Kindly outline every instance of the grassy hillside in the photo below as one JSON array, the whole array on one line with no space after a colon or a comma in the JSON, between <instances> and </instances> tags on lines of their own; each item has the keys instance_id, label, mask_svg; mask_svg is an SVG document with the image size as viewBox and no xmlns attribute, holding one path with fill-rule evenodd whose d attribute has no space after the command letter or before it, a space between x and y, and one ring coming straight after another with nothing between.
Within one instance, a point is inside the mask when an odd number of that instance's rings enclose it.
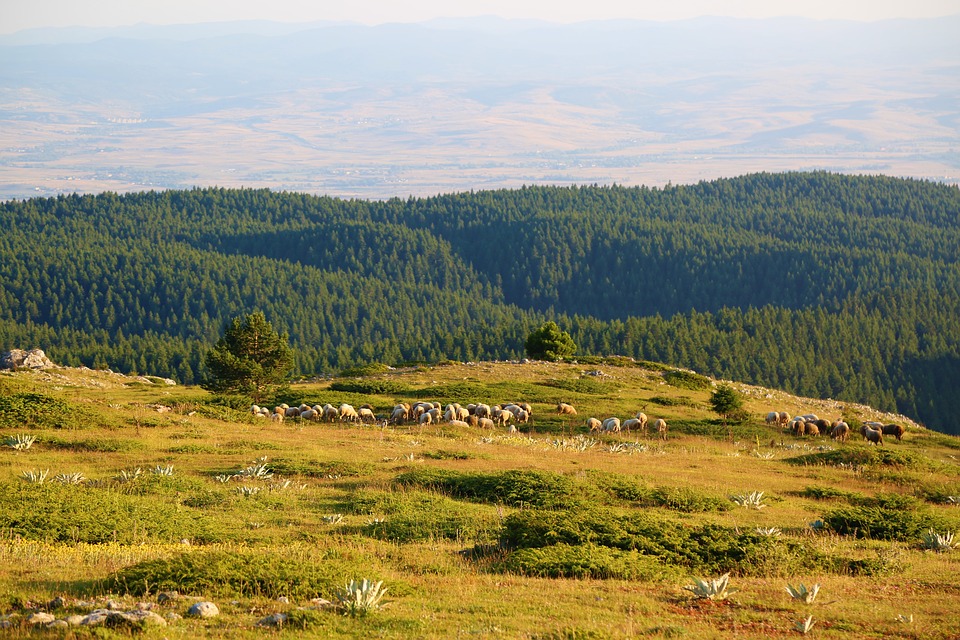
<instances>
[{"instance_id":1,"label":"grassy hillside","mask_svg":"<svg viewBox=\"0 0 960 640\"><path fill-rule=\"evenodd\" d=\"M514 434L440 425L348 425L255 419L237 402L215 398L201 389L98 371L63 368L42 372L0 373L0 440L37 436L29 449L0 448L0 621L9 637L34 637L25 620L34 611L82 615L112 599L124 611L146 602L160 615L185 613L198 598L216 602L222 614L209 620L187 618L144 631L141 638L260 637L255 624L274 612L288 615L281 637L494 638L791 637L797 622L812 616L814 637L948 638L958 636L960 551L924 550L923 535L930 530L960 533L960 440L860 405L806 399L734 382L746 400L748 419L726 428L709 409L712 381L662 366L619 359L582 364L488 363L412 367L359 378L330 379L294 385L279 403L370 403L381 416L400 399L472 402L530 401L534 424ZM845 443L787 435L761 418L772 410L906 424L904 440L874 447L854 438ZM387 606L360 617L321 607L313 598L331 599L351 579L384 581ZM590 435L582 426L586 417L631 416L641 409L670 423L666 441L638 434ZM699 600L684 587L729 572L734 593L727 599ZM820 593L810 605L791 599L784 587L820 584ZM560 399L578 407L577 419L560 419L553 410ZM731 497L763 492L760 509L739 506ZM127 636L124 626L109 632L82 632L79 637ZM26 478L47 472L43 484Z\"/></svg>"},{"instance_id":2,"label":"grassy hillside","mask_svg":"<svg viewBox=\"0 0 960 640\"><path fill-rule=\"evenodd\" d=\"M514 359L522 356L525 336L548 319L571 333L584 355L618 354L663 362L811 396L842 398L910 415L937 430L960 433L960 401L950 386L960 372L960 190L943 185L882 177L768 173L664 189L608 187L539 187L368 203L269 191L215 189L34 199L0 204L0 349L41 347L60 363L164 375L189 384L205 378L203 355L232 318L258 309L291 338L299 374L310 376L369 362Z\"/></svg>"}]
</instances>

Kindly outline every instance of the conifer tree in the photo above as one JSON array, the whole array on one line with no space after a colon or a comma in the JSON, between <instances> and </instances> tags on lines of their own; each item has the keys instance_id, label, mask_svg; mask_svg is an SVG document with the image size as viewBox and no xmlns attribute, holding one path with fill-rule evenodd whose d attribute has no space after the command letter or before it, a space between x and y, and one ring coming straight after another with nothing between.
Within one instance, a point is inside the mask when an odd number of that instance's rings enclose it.
<instances>
[{"instance_id":1,"label":"conifer tree","mask_svg":"<svg viewBox=\"0 0 960 640\"><path fill-rule=\"evenodd\" d=\"M211 375L203 386L212 391L224 393L238 393L250 396L254 402L261 402L278 386L284 383L289 377L294 361L292 349L288 346L288 336L275 331L262 312L256 312L240 318L233 319L226 328L223 335L212 350L206 354L206 363Z\"/></svg>"}]
</instances>

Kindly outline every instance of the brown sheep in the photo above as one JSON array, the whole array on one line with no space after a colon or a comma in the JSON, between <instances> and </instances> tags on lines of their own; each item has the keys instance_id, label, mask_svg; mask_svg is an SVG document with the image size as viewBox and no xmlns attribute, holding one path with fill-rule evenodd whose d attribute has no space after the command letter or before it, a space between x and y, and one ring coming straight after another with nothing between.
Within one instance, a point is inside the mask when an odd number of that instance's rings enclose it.
<instances>
[{"instance_id":1,"label":"brown sheep","mask_svg":"<svg viewBox=\"0 0 960 640\"><path fill-rule=\"evenodd\" d=\"M897 441L901 441L905 430L903 426L898 424L889 424L881 426L881 433L885 435L894 435Z\"/></svg>"},{"instance_id":2,"label":"brown sheep","mask_svg":"<svg viewBox=\"0 0 960 640\"><path fill-rule=\"evenodd\" d=\"M566 415L577 416L577 411L572 405L562 402L557 405L557 416Z\"/></svg>"},{"instance_id":3,"label":"brown sheep","mask_svg":"<svg viewBox=\"0 0 960 640\"><path fill-rule=\"evenodd\" d=\"M653 426L657 431L659 438L663 440L667 440L667 432L668 428L667 423L664 419L659 418L654 422Z\"/></svg>"},{"instance_id":4,"label":"brown sheep","mask_svg":"<svg viewBox=\"0 0 960 640\"><path fill-rule=\"evenodd\" d=\"M864 424L861 428L861 433L865 439L875 445L883 445L883 441L882 432L879 430L874 430Z\"/></svg>"}]
</instances>

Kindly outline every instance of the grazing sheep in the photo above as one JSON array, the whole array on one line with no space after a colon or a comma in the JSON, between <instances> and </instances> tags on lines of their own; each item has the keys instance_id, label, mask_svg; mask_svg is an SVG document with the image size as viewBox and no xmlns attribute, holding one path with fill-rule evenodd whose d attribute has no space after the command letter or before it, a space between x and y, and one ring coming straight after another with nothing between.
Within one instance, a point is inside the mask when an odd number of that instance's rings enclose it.
<instances>
[{"instance_id":1,"label":"grazing sheep","mask_svg":"<svg viewBox=\"0 0 960 640\"><path fill-rule=\"evenodd\" d=\"M528 411L521 408L519 412L516 415L516 422L519 424L528 424L530 419L530 415Z\"/></svg>"},{"instance_id":2,"label":"grazing sheep","mask_svg":"<svg viewBox=\"0 0 960 640\"><path fill-rule=\"evenodd\" d=\"M511 412L505 409L500 409L494 411L493 419L495 423L505 427L509 422L510 423L514 416Z\"/></svg>"},{"instance_id":3,"label":"grazing sheep","mask_svg":"<svg viewBox=\"0 0 960 640\"><path fill-rule=\"evenodd\" d=\"M832 427L832 423L828 420L824 419L820 419L813 423L817 426L820 433L825 434L829 432Z\"/></svg>"},{"instance_id":4,"label":"grazing sheep","mask_svg":"<svg viewBox=\"0 0 960 640\"><path fill-rule=\"evenodd\" d=\"M357 410L359 421L366 423L375 423L377 420L376 416L374 412L371 408L366 407L362 407Z\"/></svg>"},{"instance_id":5,"label":"grazing sheep","mask_svg":"<svg viewBox=\"0 0 960 640\"><path fill-rule=\"evenodd\" d=\"M418 419L418 424L422 426L425 425L429 425L433 423L433 415L430 411L426 411L421 413Z\"/></svg>"},{"instance_id":6,"label":"grazing sheep","mask_svg":"<svg viewBox=\"0 0 960 640\"><path fill-rule=\"evenodd\" d=\"M619 433L621 430L621 420L617 417L609 417L603 421L602 429L606 432L610 432Z\"/></svg>"},{"instance_id":7,"label":"grazing sheep","mask_svg":"<svg viewBox=\"0 0 960 640\"><path fill-rule=\"evenodd\" d=\"M351 404L344 403L339 406L338 410L341 422L346 421L355 422L359 421L359 416L356 410Z\"/></svg>"},{"instance_id":8,"label":"grazing sheep","mask_svg":"<svg viewBox=\"0 0 960 640\"><path fill-rule=\"evenodd\" d=\"M645 435L647 431L648 417L642 410L635 415L635 417L639 423L639 429L643 431Z\"/></svg>"},{"instance_id":9,"label":"grazing sheep","mask_svg":"<svg viewBox=\"0 0 960 640\"><path fill-rule=\"evenodd\" d=\"M653 428L657 429L658 437L659 439L666 440L667 436L668 426L666 421L662 418L658 418L653 424Z\"/></svg>"},{"instance_id":10,"label":"grazing sheep","mask_svg":"<svg viewBox=\"0 0 960 640\"><path fill-rule=\"evenodd\" d=\"M787 412L779 412L778 417L777 424L785 428L789 422L791 418L790 414Z\"/></svg>"},{"instance_id":11,"label":"grazing sheep","mask_svg":"<svg viewBox=\"0 0 960 640\"><path fill-rule=\"evenodd\" d=\"M469 426L468 423L460 420L451 420L450 422L450 426L453 427L466 428Z\"/></svg>"},{"instance_id":12,"label":"grazing sheep","mask_svg":"<svg viewBox=\"0 0 960 640\"><path fill-rule=\"evenodd\" d=\"M806 422L815 422L820 419L819 418L816 414L805 414L802 416Z\"/></svg>"},{"instance_id":13,"label":"grazing sheep","mask_svg":"<svg viewBox=\"0 0 960 640\"><path fill-rule=\"evenodd\" d=\"M289 407L284 410L285 417L299 417L301 413L299 407Z\"/></svg>"},{"instance_id":14,"label":"grazing sheep","mask_svg":"<svg viewBox=\"0 0 960 640\"><path fill-rule=\"evenodd\" d=\"M323 408L323 418L328 422L332 422L336 421L339 417L339 410L335 407L330 404L325 404Z\"/></svg>"},{"instance_id":15,"label":"grazing sheep","mask_svg":"<svg viewBox=\"0 0 960 640\"><path fill-rule=\"evenodd\" d=\"M765 422L770 423L777 423L779 420L779 412L772 411L767 414L765 418Z\"/></svg>"},{"instance_id":16,"label":"grazing sheep","mask_svg":"<svg viewBox=\"0 0 960 640\"><path fill-rule=\"evenodd\" d=\"M864 424L861 428L861 433L865 440L875 445L883 445L882 431L872 429Z\"/></svg>"},{"instance_id":17,"label":"grazing sheep","mask_svg":"<svg viewBox=\"0 0 960 640\"><path fill-rule=\"evenodd\" d=\"M832 428L830 432L830 435L832 439L842 442L846 441L850 431L850 429L847 423L839 420Z\"/></svg>"},{"instance_id":18,"label":"grazing sheep","mask_svg":"<svg viewBox=\"0 0 960 640\"><path fill-rule=\"evenodd\" d=\"M790 422L789 427L795 436L803 436L806 432L806 422L801 417L797 417Z\"/></svg>"},{"instance_id":19,"label":"grazing sheep","mask_svg":"<svg viewBox=\"0 0 960 640\"><path fill-rule=\"evenodd\" d=\"M492 419L486 418L478 418L478 426L479 428L491 430L495 428L495 425Z\"/></svg>"},{"instance_id":20,"label":"grazing sheep","mask_svg":"<svg viewBox=\"0 0 960 640\"><path fill-rule=\"evenodd\" d=\"M271 419L273 422L282 423L284 419L284 414L281 409L281 411L274 412L271 416Z\"/></svg>"},{"instance_id":21,"label":"grazing sheep","mask_svg":"<svg viewBox=\"0 0 960 640\"><path fill-rule=\"evenodd\" d=\"M299 417L304 420L311 420L315 421L319 420L319 416L318 412L311 408L301 412Z\"/></svg>"},{"instance_id":22,"label":"grazing sheep","mask_svg":"<svg viewBox=\"0 0 960 640\"><path fill-rule=\"evenodd\" d=\"M884 435L894 435L897 441L901 441L905 430L903 426L898 424L889 424L881 426L881 433Z\"/></svg>"},{"instance_id":23,"label":"grazing sheep","mask_svg":"<svg viewBox=\"0 0 960 640\"><path fill-rule=\"evenodd\" d=\"M587 419L585 425L589 430L591 432L599 432L602 427L602 422L598 419L592 417Z\"/></svg>"},{"instance_id":24,"label":"grazing sheep","mask_svg":"<svg viewBox=\"0 0 960 640\"><path fill-rule=\"evenodd\" d=\"M562 402L557 405L557 416L566 415L577 416L577 411L572 405Z\"/></svg>"},{"instance_id":25,"label":"grazing sheep","mask_svg":"<svg viewBox=\"0 0 960 640\"><path fill-rule=\"evenodd\" d=\"M820 436L820 429L816 423L806 423L805 430L806 435L813 436Z\"/></svg>"},{"instance_id":26,"label":"grazing sheep","mask_svg":"<svg viewBox=\"0 0 960 640\"><path fill-rule=\"evenodd\" d=\"M632 418L625 420L622 424L621 429L629 433L633 429L640 430L640 421L636 418Z\"/></svg>"},{"instance_id":27,"label":"grazing sheep","mask_svg":"<svg viewBox=\"0 0 960 640\"><path fill-rule=\"evenodd\" d=\"M479 424L480 419L475 415L469 415L466 421L469 426L473 427L477 427Z\"/></svg>"},{"instance_id":28,"label":"grazing sheep","mask_svg":"<svg viewBox=\"0 0 960 640\"><path fill-rule=\"evenodd\" d=\"M528 415L532 416L532 408L530 404L526 402L523 402L519 403L520 408L524 410L528 413Z\"/></svg>"},{"instance_id":29,"label":"grazing sheep","mask_svg":"<svg viewBox=\"0 0 960 640\"><path fill-rule=\"evenodd\" d=\"M396 405L393 409L390 420L391 423L397 425L401 424L408 419L409 409L401 404L402 405Z\"/></svg>"},{"instance_id":30,"label":"grazing sheep","mask_svg":"<svg viewBox=\"0 0 960 640\"><path fill-rule=\"evenodd\" d=\"M492 413L491 406L481 403L476 405L474 413L478 418L489 418Z\"/></svg>"}]
</instances>

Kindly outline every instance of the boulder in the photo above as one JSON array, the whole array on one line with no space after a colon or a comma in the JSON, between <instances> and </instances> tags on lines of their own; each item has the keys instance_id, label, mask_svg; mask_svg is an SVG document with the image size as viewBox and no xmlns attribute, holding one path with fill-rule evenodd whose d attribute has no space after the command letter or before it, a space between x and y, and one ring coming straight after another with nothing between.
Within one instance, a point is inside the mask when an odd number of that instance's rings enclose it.
<instances>
[{"instance_id":1,"label":"boulder","mask_svg":"<svg viewBox=\"0 0 960 640\"><path fill-rule=\"evenodd\" d=\"M19 349L14 349L0 354L0 369L15 369L19 368L34 369L45 369L52 368L56 366L45 354L41 349L33 349L26 351Z\"/></svg>"},{"instance_id":2,"label":"boulder","mask_svg":"<svg viewBox=\"0 0 960 640\"><path fill-rule=\"evenodd\" d=\"M215 603L207 601L196 602L188 611L186 614L193 617L208 618L216 617L220 613L219 609Z\"/></svg>"},{"instance_id":3,"label":"boulder","mask_svg":"<svg viewBox=\"0 0 960 640\"><path fill-rule=\"evenodd\" d=\"M263 627L270 627L277 628L281 627L286 623L288 616L282 613L275 613L265 617L258 621L257 625Z\"/></svg>"},{"instance_id":4,"label":"boulder","mask_svg":"<svg viewBox=\"0 0 960 640\"><path fill-rule=\"evenodd\" d=\"M26 623L30 625L48 624L56 619L54 615L44 612L39 612L31 614L26 620Z\"/></svg>"}]
</instances>

